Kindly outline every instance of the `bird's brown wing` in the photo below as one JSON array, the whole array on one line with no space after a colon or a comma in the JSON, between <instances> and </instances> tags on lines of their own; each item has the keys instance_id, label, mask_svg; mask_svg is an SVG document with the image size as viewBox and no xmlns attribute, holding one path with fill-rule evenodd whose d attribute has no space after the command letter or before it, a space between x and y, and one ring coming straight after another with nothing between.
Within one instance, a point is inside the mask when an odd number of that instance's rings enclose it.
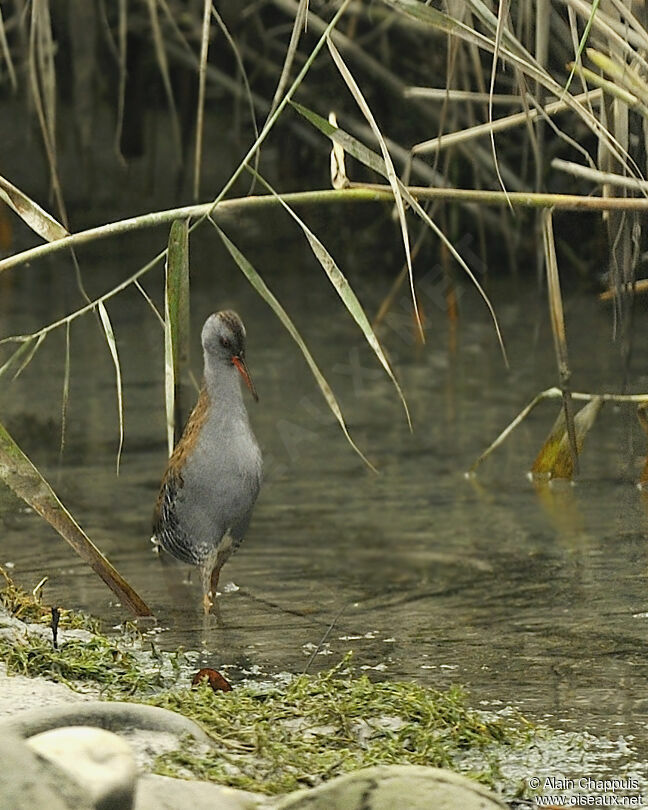
<instances>
[{"instance_id":1,"label":"bird's brown wing","mask_svg":"<svg viewBox=\"0 0 648 810\"><path fill-rule=\"evenodd\" d=\"M157 543L165 550L181 561L191 563L195 562L191 554L185 533L180 526L177 513L177 502L179 490L183 483L168 468L160 489L153 516L153 535Z\"/></svg>"},{"instance_id":2,"label":"bird's brown wing","mask_svg":"<svg viewBox=\"0 0 648 810\"><path fill-rule=\"evenodd\" d=\"M195 564L199 561L179 520L177 506L180 493L184 484L182 474L188 456L194 446L208 413L209 399L204 385L200 392L198 400L188 420L186 427L169 460L161 485L153 516L153 534L159 544L167 551L182 561Z\"/></svg>"}]
</instances>

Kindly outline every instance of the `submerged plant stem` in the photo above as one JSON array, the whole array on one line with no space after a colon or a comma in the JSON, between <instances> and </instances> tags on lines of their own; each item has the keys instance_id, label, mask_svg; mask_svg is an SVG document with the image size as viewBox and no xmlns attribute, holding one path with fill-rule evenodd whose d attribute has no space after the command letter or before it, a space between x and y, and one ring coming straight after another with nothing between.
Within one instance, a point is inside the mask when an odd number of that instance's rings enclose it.
<instances>
[{"instance_id":1,"label":"submerged plant stem","mask_svg":"<svg viewBox=\"0 0 648 810\"><path fill-rule=\"evenodd\" d=\"M557 387L552 387L538 393L518 414L475 461L470 468L469 473L473 473L482 462L507 439L514 429L520 425L535 408L539 404L545 400L563 398L563 391ZM603 402L630 403L635 403L639 404L648 402L648 394L625 394L603 393L571 392L570 397L574 400L590 402L596 400Z\"/></svg>"}]
</instances>

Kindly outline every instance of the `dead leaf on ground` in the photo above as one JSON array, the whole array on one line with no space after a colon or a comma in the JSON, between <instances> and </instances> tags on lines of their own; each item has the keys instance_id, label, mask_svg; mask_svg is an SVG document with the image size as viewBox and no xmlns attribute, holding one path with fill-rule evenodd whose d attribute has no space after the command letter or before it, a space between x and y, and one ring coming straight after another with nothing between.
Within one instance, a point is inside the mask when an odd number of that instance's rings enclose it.
<instances>
[{"instance_id":1,"label":"dead leaf on ground","mask_svg":"<svg viewBox=\"0 0 648 810\"><path fill-rule=\"evenodd\" d=\"M214 692L225 692L232 691L232 687L226 679L216 670L209 668L201 668L195 675L192 681L192 686L198 686L202 681L207 681Z\"/></svg>"}]
</instances>

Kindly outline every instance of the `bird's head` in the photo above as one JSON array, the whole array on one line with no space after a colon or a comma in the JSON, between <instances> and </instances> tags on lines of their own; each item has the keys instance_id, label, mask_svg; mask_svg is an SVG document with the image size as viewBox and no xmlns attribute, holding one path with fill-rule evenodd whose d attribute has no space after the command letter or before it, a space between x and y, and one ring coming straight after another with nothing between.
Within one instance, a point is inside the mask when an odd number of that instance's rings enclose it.
<instances>
[{"instance_id":1,"label":"bird's head","mask_svg":"<svg viewBox=\"0 0 648 810\"><path fill-rule=\"evenodd\" d=\"M202 344L205 354L216 363L235 367L246 383L256 402L258 397L245 362L246 334L242 320L234 311L226 310L210 315L207 319L202 330Z\"/></svg>"}]
</instances>

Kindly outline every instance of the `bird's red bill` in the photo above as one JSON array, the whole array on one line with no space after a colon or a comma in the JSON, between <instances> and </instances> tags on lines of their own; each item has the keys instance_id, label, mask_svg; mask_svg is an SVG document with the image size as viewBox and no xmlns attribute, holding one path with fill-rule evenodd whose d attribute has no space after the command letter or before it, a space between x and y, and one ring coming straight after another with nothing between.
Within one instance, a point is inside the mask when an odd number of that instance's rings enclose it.
<instances>
[{"instance_id":1,"label":"bird's red bill","mask_svg":"<svg viewBox=\"0 0 648 810\"><path fill-rule=\"evenodd\" d=\"M243 359L237 356L232 357L232 362L235 366L243 378L251 392L255 400L258 401L258 395L252 381L246 365Z\"/></svg>"}]
</instances>

